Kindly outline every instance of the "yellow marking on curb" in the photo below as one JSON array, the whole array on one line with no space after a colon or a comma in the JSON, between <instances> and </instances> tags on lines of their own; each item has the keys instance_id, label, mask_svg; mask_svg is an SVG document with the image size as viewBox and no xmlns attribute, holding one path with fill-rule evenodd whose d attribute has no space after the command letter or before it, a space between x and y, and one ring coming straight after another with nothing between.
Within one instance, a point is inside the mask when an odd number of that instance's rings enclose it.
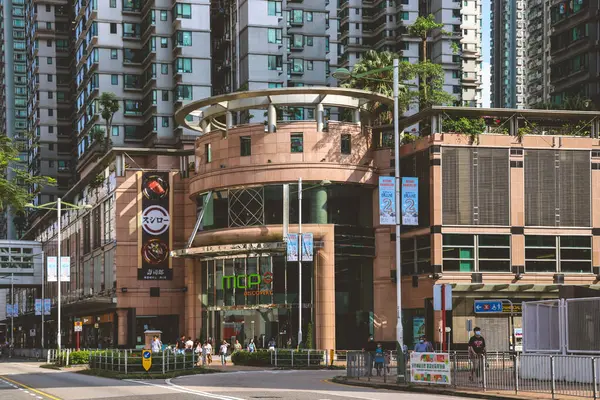
<instances>
[{"instance_id":1,"label":"yellow marking on curb","mask_svg":"<svg viewBox=\"0 0 600 400\"><path fill-rule=\"evenodd\" d=\"M24 384L13 380L4 376L0 376L0 379L7 381L23 388L33 392L41 396L43 396L52 400L62 400L59 398L51 395L39 390L35 389Z\"/></svg>"}]
</instances>

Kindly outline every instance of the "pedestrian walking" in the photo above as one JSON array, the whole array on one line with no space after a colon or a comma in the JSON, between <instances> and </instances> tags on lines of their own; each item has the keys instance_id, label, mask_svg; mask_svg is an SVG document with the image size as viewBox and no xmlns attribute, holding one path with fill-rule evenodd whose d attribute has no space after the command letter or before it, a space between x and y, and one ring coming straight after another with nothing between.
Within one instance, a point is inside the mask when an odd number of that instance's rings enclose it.
<instances>
[{"instance_id":1,"label":"pedestrian walking","mask_svg":"<svg viewBox=\"0 0 600 400\"><path fill-rule=\"evenodd\" d=\"M256 350L256 345L253 338L250 342L248 345L248 350L250 353L254 353Z\"/></svg>"},{"instance_id":2,"label":"pedestrian walking","mask_svg":"<svg viewBox=\"0 0 600 400\"><path fill-rule=\"evenodd\" d=\"M161 352L162 348L162 343L158 337L159 336L155 335L151 344L151 348L153 353L157 353Z\"/></svg>"},{"instance_id":3,"label":"pedestrian walking","mask_svg":"<svg viewBox=\"0 0 600 400\"><path fill-rule=\"evenodd\" d=\"M469 357L471 361L472 365L470 377L470 381L472 381L475 374L479 379L482 374L483 359L486 354L486 345L484 337L481 334L481 328L477 327L474 330L474 336L471 337L468 344L468 349Z\"/></svg>"},{"instance_id":4,"label":"pedestrian walking","mask_svg":"<svg viewBox=\"0 0 600 400\"><path fill-rule=\"evenodd\" d=\"M432 344L428 341L424 335L422 335L419 339L418 343L416 343L414 348L414 352L434 352L434 349Z\"/></svg>"},{"instance_id":5,"label":"pedestrian walking","mask_svg":"<svg viewBox=\"0 0 600 400\"><path fill-rule=\"evenodd\" d=\"M381 372L383 369L385 361L385 357L381 343L378 343L374 354L374 359L375 367L377 372L377 376L381 376Z\"/></svg>"},{"instance_id":6,"label":"pedestrian walking","mask_svg":"<svg viewBox=\"0 0 600 400\"><path fill-rule=\"evenodd\" d=\"M206 360L209 365L212 364L212 346L210 341L206 341L204 348L206 355Z\"/></svg>"},{"instance_id":7,"label":"pedestrian walking","mask_svg":"<svg viewBox=\"0 0 600 400\"><path fill-rule=\"evenodd\" d=\"M229 344L224 340L223 339L222 345L221 343L219 354L220 352L221 363L222 365L226 365L227 361L227 356Z\"/></svg>"}]
</instances>

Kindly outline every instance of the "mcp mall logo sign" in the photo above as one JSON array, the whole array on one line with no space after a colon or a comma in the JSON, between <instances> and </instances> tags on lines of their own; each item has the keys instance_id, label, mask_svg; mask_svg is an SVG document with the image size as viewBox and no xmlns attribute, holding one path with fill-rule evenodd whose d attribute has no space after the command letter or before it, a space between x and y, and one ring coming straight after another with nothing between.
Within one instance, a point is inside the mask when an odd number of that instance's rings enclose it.
<instances>
[{"instance_id":1,"label":"mcp mall logo sign","mask_svg":"<svg viewBox=\"0 0 600 400\"><path fill-rule=\"evenodd\" d=\"M267 271L262 274L234 275L222 276L222 285L224 289L245 289L245 296L264 295L272 295L272 290L260 290L260 284L270 285L273 281L273 272Z\"/></svg>"}]
</instances>

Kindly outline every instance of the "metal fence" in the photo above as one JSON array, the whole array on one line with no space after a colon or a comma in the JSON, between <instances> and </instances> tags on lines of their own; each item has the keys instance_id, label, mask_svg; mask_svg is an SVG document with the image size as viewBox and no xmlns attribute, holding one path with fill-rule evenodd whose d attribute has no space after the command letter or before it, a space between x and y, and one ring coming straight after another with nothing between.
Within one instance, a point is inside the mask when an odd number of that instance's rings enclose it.
<instances>
[{"instance_id":1,"label":"metal fence","mask_svg":"<svg viewBox=\"0 0 600 400\"><path fill-rule=\"evenodd\" d=\"M346 366L348 350L335 350L299 349L300 350L288 349L276 349L269 352L271 365L275 367L327 367L331 366L344 367Z\"/></svg>"},{"instance_id":2,"label":"metal fence","mask_svg":"<svg viewBox=\"0 0 600 400\"><path fill-rule=\"evenodd\" d=\"M580 399L600 399L600 357L575 355L533 354L522 354L506 352L490 353L479 359L474 359L465 352L454 352L450 354L451 383L453 387L473 390L515 393L543 393L552 397L561 396L570 396ZM365 379L369 381L395 382L397 375L396 363L393 357L388 370L386 363L378 369L372 354L365 352L348 352L347 377L353 379ZM406 380L410 382L410 363L406 362Z\"/></svg>"},{"instance_id":3,"label":"metal fence","mask_svg":"<svg viewBox=\"0 0 600 400\"><path fill-rule=\"evenodd\" d=\"M586 354L595 355L600 354L600 298L576 298L527 302L523 302L523 348L525 352L565 354Z\"/></svg>"},{"instance_id":4,"label":"metal fence","mask_svg":"<svg viewBox=\"0 0 600 400\"><path fill-rule=\"evenodd\" d=\"M142 365L142 352L139 350L98 350L89 352L89 364L90 368L99 369L124 374L137 374L141 373L156 374L163 374L174 371L189 370L199 366L202 362L202 358L193 352L176 353L171 350L167 350L152 353L152 365L147 372Z\"/></svg>"}]
</instances>

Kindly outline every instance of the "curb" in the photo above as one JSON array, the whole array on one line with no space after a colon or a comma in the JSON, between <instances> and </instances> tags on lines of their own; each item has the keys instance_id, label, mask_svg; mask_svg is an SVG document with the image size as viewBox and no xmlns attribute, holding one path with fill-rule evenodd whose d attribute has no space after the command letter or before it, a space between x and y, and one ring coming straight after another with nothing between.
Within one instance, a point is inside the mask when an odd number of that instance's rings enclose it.
<instances>
[{"instance_id":1,"label":"curb","mask_svg":"<svg viewBox=\"0 0 600 400\"><path fill-rule=\"evenodd\" d=\"M403 386L389 383L378 383L364 382L350 381L343 377L334 377L331 381L338 384L361 387L366 387L406 392L421 393L434 394L459 397L480 399L497 400L505 400L526 399L529 397L519 396L513 396L494 394L482 392L474 392L454 390L434 388L414 385L407 385ZM531 399L535 399L532 396Z\"/></svg>"}]
</instances>

